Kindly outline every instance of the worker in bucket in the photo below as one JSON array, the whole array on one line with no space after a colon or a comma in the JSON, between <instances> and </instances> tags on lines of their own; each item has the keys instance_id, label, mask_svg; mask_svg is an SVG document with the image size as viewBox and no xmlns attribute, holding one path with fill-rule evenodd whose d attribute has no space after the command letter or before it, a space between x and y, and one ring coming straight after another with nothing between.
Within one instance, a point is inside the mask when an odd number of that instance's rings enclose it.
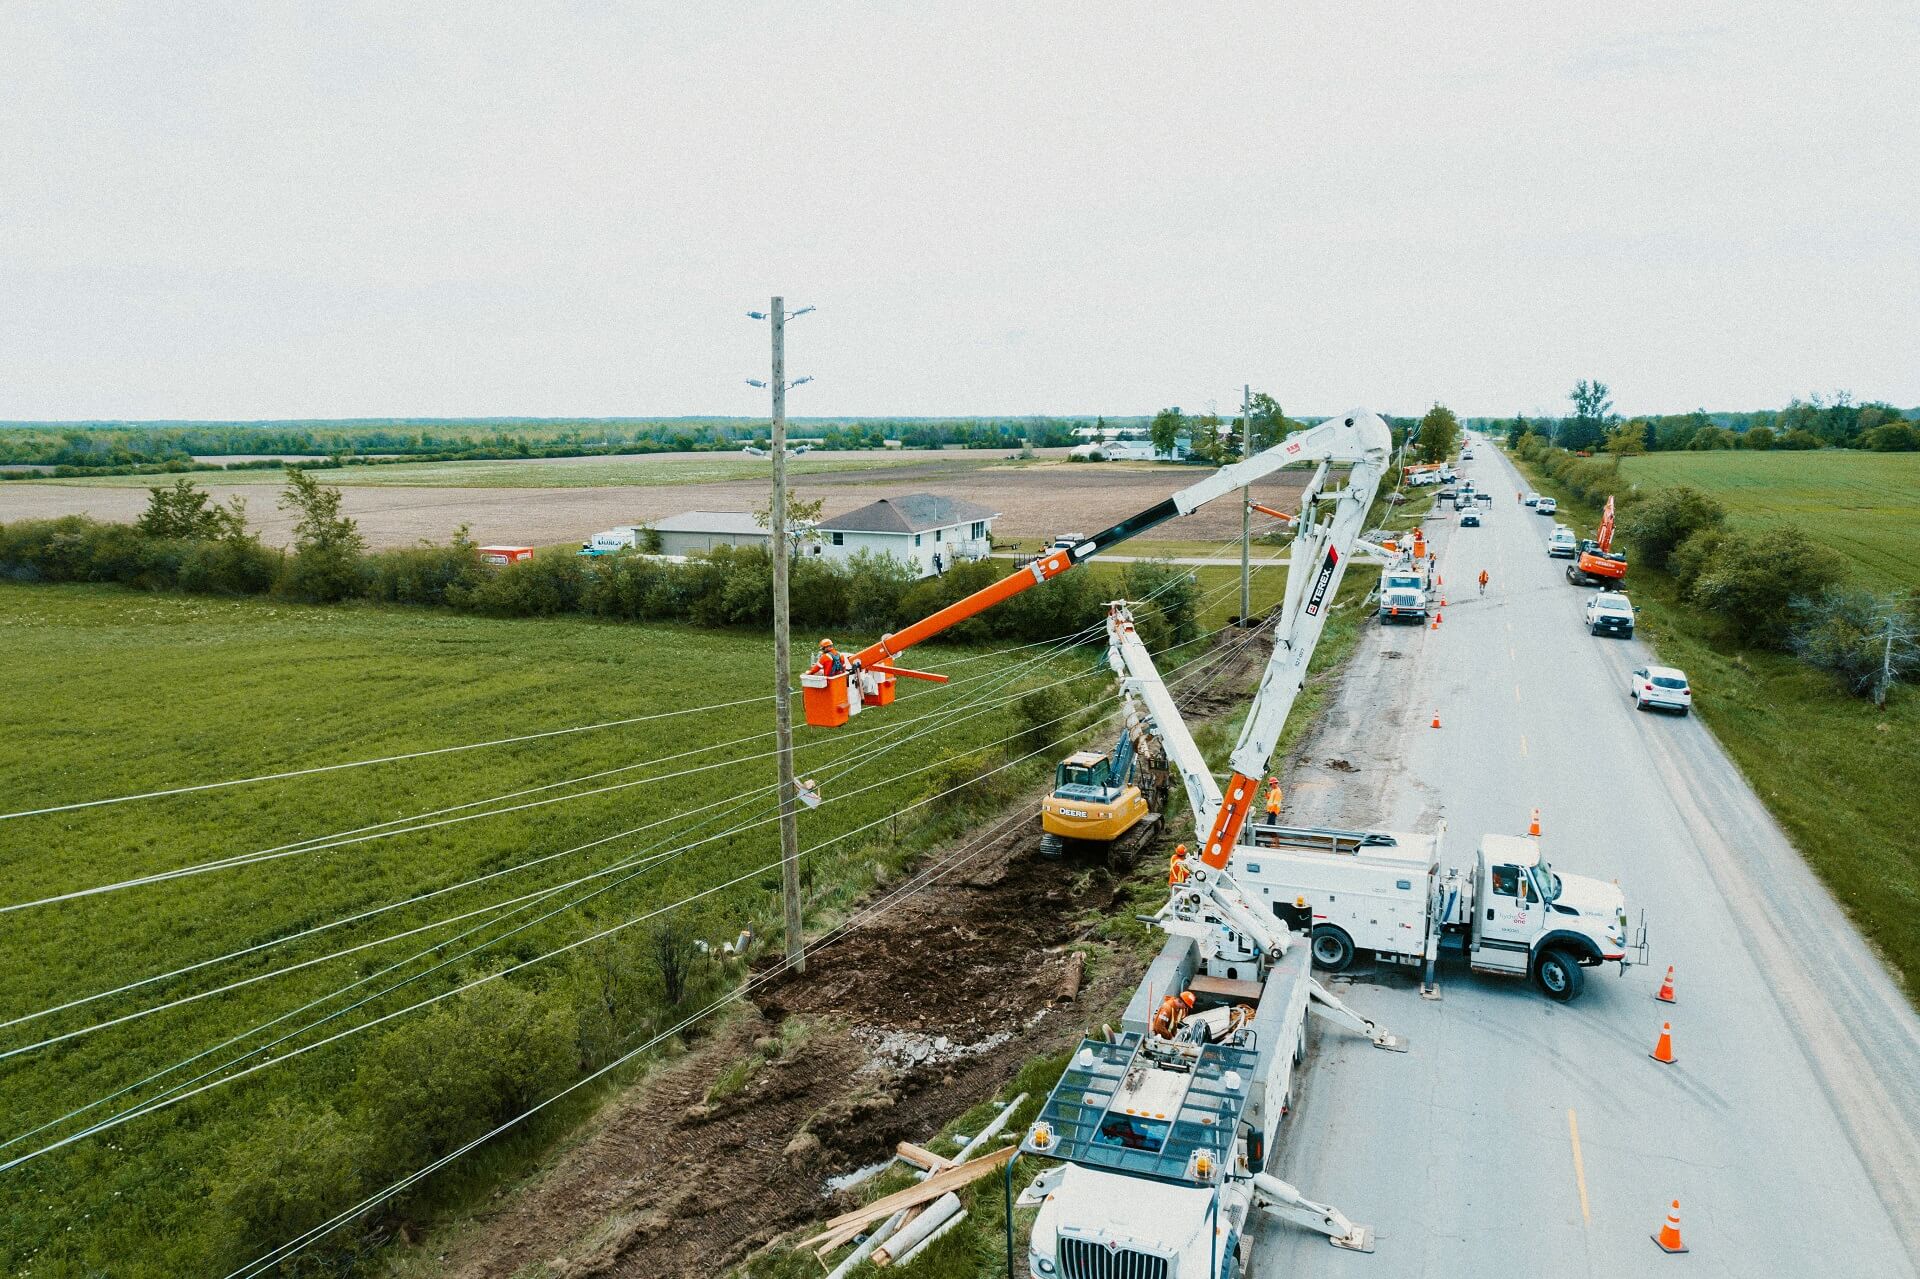
<instances>
[{"instance_id":1,"label":"worker in bucket","mask_svg":"<svg viewBox=\"0 0 1920 1279\"><path fill-rule=\"evenodd\" d=\"M1186 864L1187 850L1185 844L1178 844L1170 859L1169 865L1168 882L1170 886L1177 886L1186 882L1190 875Z\"/></svg>"},{"instance_id":2,"label":"worker in bucket","mask_svg":"<svg viewBox=\"0 0 1920 1279\"><path fill-rule=\"evenodd\" d=\"M831 638L820 640L819 657L807 673L833 676L841 674L846 670L845 660L835 647Z\"/></svg>"},{"instance_id":3,"label":"worker in bucket","mask_svg":"<svg viewBox=\"0 0 1920 1279\"><path fill-rule=\"evenodd\" d=\"M1264 804L1267 817L1267 824L1274 826L1279 826L1282 801L1282 789L1276 777L1267 778Z\"/></svg>"},{"instance_id":4,"label":"worker in bucket","mask_svg":"<svg viewBox=\"0 0 1920 1279\"><path fill-rule=\"evenodd\" d=\"M1152 1034L1159 1037L1171 1039L1196 1002L1191 990L1167 996L1151 1020L1150 1027Z\"/></svg>"}]
</instances>

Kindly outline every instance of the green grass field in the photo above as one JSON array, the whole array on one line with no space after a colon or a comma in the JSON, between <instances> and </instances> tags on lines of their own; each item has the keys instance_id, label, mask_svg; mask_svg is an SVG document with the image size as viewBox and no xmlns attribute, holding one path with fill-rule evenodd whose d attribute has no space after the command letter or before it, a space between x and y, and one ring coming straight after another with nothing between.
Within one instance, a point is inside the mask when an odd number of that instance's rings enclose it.
<instances>
[{"instance_id":1,"label":"green grass field","mask_svg":"<svg viewBox=\"0 0 1920 1279\"><path fill-rule=\"evenodd\" d=\"M765 479L770 473L770 462L736 453L715 453L698 457L633 455L586 458L400 463L348 466L317 471L325 483L344 487L513 488L575 488L625 486L657 486ZM789 474L796 476L934 466L960 471L999 465L1056 465L1051 460L1022 463L994 450L954 450L934 459L877 452L856 457L814 458L804 456L789 461ZM280 470L197 471L190 475L198 483L280 486L285 480ZM170 477L147 475L116 475L49 480L60 484L147 488Z\"/></svg>"},{"instance_id":2,"label":"green grass field","mask_svg":"<svg viewBox=\"0 0 1920 1279\"><path fill-rule=\"evenodd\" d=\"M1920 587L1920 548L1916 548L1915 518L1920 512L1920 455L1822 450L1802 452L1673 452L1630 458L1623 463L1624 476L1645 490L1686 483L1711 493L1728 508L1730 522L1739 527L1791 522L1850 560L1857 584L1877 589Z\"/></svg>"},{"instance_id":3,"label":"green grass field","mask_svg":"<svg viewBox=\"0 0 1920 1279\"><path fill-rule=\"evenodd\" d=\"M1830 678L1782 654L1751 650L1727 638L1716 618L1680 599L1671 578L1635 567L1628 581L1641 619L1640 632L1666 662L1686 670L1696 693L1695 706L1799 848L1904 983L1910 996L1920 1000L1920 809L1911 796L1912 761L1920 754L1920 688L1900 688L1884 711L1840 692ZM1628 474L1640 485L1691 483L1723 501L1735 523L1791 522L1847 557L1856 583L1878 589L1919 586L1903 514L1920 508L1920 456L1838 452L1660 454L1627 461ZM1592 528L1599 512L1522 463L1538 489L1554 495L1579 528Z\"/></svg>"},{"instance_id":4,"label":"green grass field","mask_svg":"<svg viewBox=\"0 0 1920 1279\"><path fill-rule=\"evenodd\" d=\"M769 698L696 715L273 783L0 822L0 904L16 904L634 764L641 768L516 801L653 778L607 794L0 915L1 1021L498 870L492 881L122 995L0 1029L0 1052L550 887L654 849L674 849L719 827L689 811L771 782ZM757 698L769 684L765 638L581 621L492 621L434 612L152 596L109 588L0 586L0 631L15 689L0 746L0 812ZM740 878L684 909L698 936L717 941L778 918L777 846L764 794L738 816L761 824L656 865L585 904L508 938L507 930L567 898L505 920L485 913L0 1062L6 1160L77 1128L71 1120L21 1142L12 1138L423 949L381 987L499 935L500 942L275 1049L280 1053L654 908ZM349 1109L408 1015L0 1174L0 1260L13 1274L150 1276L221 1273L261 1250L219 1207L238 1150L258 1149L275 1102ZM826 779L829 804L802 817L802 848L878 820L981 770L963 754L1019 728L1014 712L984 704L1010 663L948 648L922 650L955 684L908 687L889 718L865 717L835 734L801 729L801 771ZM646 962L643 926L551 961L507 979L548 1005L609 1009L604 1024L581 1011L576 1031L582 1065L607 1060L671 1019ZM969 814L955 810L936 820L899 819L809 856L812 909L829 914L863 886L876 863L896 865ZM592 1104L585 1094L576 1108L465 1160L408 1209L429 1216L446 1197L511 1177ZM957 711L933 736L878 752L865 766L835 773L914 716ZM1084 651L1037 665L1010 688L1090 670ZM520 870L521 863L643 826L638 833ZM618 1015L594 990L624 972ZM962 761L906 778L897 774L956 754ZM337 997L278 1030L343 1007Z\"/></svg>"}]
</instances>

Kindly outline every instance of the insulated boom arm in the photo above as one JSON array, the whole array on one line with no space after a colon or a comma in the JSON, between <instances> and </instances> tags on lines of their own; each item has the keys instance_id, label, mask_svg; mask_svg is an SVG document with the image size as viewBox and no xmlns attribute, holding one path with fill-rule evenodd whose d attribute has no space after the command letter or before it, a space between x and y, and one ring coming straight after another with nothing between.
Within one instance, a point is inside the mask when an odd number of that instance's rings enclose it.
<instances>
[{"instance_id":1,"label":"insulated boom arm","mask_svg":"<svg viewBox=\"0 0 1920 1279\"><path fill-rule=\"evenodd\" d=\"M1119 543L1300 461L1347 462L1360 466L1377 457L1374 487L1386 467L1391 437L1385 423L1372 413L1356 410L1289 436L1262 452L1218 470L1155 505L1071 547L1056 549L1004 578L864 648L854 658L865 669L889 666L915 645L1011 597L1052 578Z\"/></svg>"}]
</instances>

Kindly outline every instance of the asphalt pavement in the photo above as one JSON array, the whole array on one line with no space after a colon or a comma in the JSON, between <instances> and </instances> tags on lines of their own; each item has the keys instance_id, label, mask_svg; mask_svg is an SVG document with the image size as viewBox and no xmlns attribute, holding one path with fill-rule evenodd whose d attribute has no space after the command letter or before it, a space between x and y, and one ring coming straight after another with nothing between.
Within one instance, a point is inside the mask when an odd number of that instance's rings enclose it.
<instances>
[{"instance_id":1,"label":"asphalt pavement","mask_svg":"<svg viewBox=\"0 0 1920 1279\"><path fill-rule=\"evenodd\" d=\"M1335 1251L1317 1235L1271 1222L1260 1229L1258 1276L1782 1275L1913 1276L1920 1271L1920 1020L1699 719L1633 710L1626 675L1652 656L1641 642L1588 637L1580 618L1587 591L1569 585L1544 546L1553 522L1514 501L1521 478L1499 451L1484 445L1463 471L1495 497L1480 529L1434 522L1446 604L1440 629L1372 627L1288 782L1288 817L1295 822L1427 831L1446 821L1445 857L1467 865L1483 832L1523 833L1533 806L1543 810L1545 856L1560 869L1620 881L1635 919L1645 909L1652 950L1648 967L1589 969L1583 999L1559 1006L1519 980L1473 976L1459 959L1441 963L1439 1001L1422 1000L1412 973L1360 967L1334 990L1412 1041L1410 1055L1386 1054L1327 1024L1273 1170L1379 1233L1374 1256ZM1667 1256L1650 1239L1677 1197L1688 1255ZM1649 1057L1663 1021L1672 1021L1677 1064ZM1668 963L1676 966L1677 1004L1653 998ZM1492 582L1484 599L1473 582L1484 567Z\"/></svg>"}]
</instances>

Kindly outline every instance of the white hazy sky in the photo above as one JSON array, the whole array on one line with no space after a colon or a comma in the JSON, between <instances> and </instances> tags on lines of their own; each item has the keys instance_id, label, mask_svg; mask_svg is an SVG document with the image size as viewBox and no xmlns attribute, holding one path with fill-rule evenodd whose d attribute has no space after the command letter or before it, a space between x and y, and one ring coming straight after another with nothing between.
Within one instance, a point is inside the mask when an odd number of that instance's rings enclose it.
<instances>
[{"instance_id":1,"label":"white hazy sky","mask_svg":"<svg viewBox=\"0 0 1920 1279\"><path fill-rule=\"evenodd\" d=\"M1560 410L1575 378L1608 380L1623 412L1770 406L1819 389L1920 404L1920 5L1721 3L832 3L511 4L12 3L0 7L0 418L751 414L763 411L764 328L743 318L776 291L821 308L790 332L795 414L1133 413L1234 404L1243 380L1273 391L1291 411L1418 411L1437 398L1466 413Z\"/></svg>"}]
</instances>

